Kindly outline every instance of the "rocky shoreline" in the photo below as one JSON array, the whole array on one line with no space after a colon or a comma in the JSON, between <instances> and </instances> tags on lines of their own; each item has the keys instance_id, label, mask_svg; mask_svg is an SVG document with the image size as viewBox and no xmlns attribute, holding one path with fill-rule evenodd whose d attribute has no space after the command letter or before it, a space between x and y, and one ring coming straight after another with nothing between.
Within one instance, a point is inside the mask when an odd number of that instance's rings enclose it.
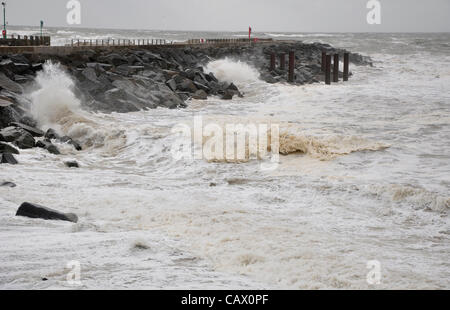
<instances>
[{"instance_id":1,"label":"rocky shoreline","mask_svg":"<svg viewBox=\"0 0 450 310\"><path fill-rule=\"evenodd\" d=\"M56 56L29 54L3 55L0 64L0 164L19 164L15 156L20 155L20 150L39 147L55 155L61 154L54 142L67 143L80 152L83 146L68 136L61 134L50 128L45 132L40 129L37 121L30 116L31 102L26 93L34 86L37 73L43 70L46 62L58 63L69 74L75 85L75 95L80 98L84 109L106 113L115 112L130 112L161 107L174 109L186 107L190 99L204 100L211 96L217 96L224 100L230 100L236 96L244 96L234 84L218 80L213 73L205 72L204 68L210 61L228 58L249 63L259 71L261 79L269 83L282 83L287 81L287 70L269 70L269 60L272 53L287 53L292 50L296 53L295 84L299 85L319 82L323 80L320 63L322 51L342 54L347 51L333 48L325 44L275 43L267 45L201 46L132 49L125 48L119 51L105 51L87 50L66 56ZM66 220L76 222L76 215L68 215L37 205L25 203L19 209L16 215L21 216ZM357 54L350 53L350 60L354 65L371 65L370 59ZM68 168L79 168L78 162L64 162ZM1 186L15 187L13 182L3 182Z\"/></svg>"},{"instance_id":2,"label":"rocky shoreline","mask_svg":"<svg viewBox=\"0 0 450 310\"><path fill-rule=\"evenodd\" d=\"M243 96L235 84L218 80L212 73L204 71L204 66L211 61L227 57L249 63L260 72L260 78L269 83L282 83L287 81L287 70L276 69L269 71L269 61L271 52L277 54L296 51L295 84L299 85L319 82L323 80L320 61L322 51L342 54L347 51L319 43L307 44L300 42L274 42L270 44L251 45L162 47L135 49L124 48L116 51L92 50L79 51L66 56L57 56L34 54L3 55L0 64L0 145L1 163L17 163L14 157L22 149L41 147L53 154L59 154L57 147L52 144L52 140L69 143L78 151L83 147L69 137L57 134L53 129L44 132L37 128L37 124L28 113L31 103L24 94L32 87L37 73L43 69L45 62L50 61L61 64L75 83L75 95L80 98L85 109L107 113L114 112L129 112L162 107L173 109L186 107L190 98L202 100L212 96L218 96L222 99L229 100L236 96ZM370 59L358 54L350 53L350 61L357 65L371 65Z\"/></svg>"}]
</instances>

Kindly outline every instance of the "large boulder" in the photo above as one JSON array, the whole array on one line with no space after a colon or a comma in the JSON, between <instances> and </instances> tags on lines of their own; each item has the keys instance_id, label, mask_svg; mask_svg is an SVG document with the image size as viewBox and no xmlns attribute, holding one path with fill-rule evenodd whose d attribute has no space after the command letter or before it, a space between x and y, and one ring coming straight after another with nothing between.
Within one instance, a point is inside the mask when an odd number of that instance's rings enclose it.
<instances>
[{"instance_id":1,"label":"large boulder","mask_svg":"<svg viewBox=\"0 0 450 310\"><path fill-rule=\"evenodd\" d=\"M17 186L15 183L7 181L2 182L0 183L0 187L8 187L13 188Z\"/></svg>"},{"instance_id":2,"label":"large boulder","mask_svg":"<svg viewBox=\"0 0 450 310\"><path fill-rule=\"evenodd\" d=\"M28 125L17 122L13 122L9 125L20 128L26 131L32 135L34 137L43 137L45 133L41 130L37 128L29 126Z\"/></svg>"},{"instance_id":3,"label":"large boulder","mask_svg":"<svg viewBox=\"0 0 450 310\"><path fill-rule=\"evenodd\" d=\"M10 59L5 59L0 62L0 69L5 70L7 70L14 73L15 74L20 74L26 72L29 68L30 70L30 66L28 63L22 62L16 62Z\"/></svg>"},{"instance_id":4,"label":"large boulder","mask_svg":"<svg viewBox=\"0 0 450 310\"><path fill-rule=\"evenodd\" d=\"M47 139L60 139L61 137L59 135L54 129L50 128L49 128L45 134L44 137Z\"/></svg>"},{"instance_id":5,"label":"large boulder","mask_svg":"<svg viewBox=\"0 0 450 310\"><path fill-rule=\"evenodd\" d=\"M198 91L194 93L192 97L193 99L202 100L206 100L207 98L207 93L203 90L198 90Z\"/></svg>"},{"instance_id":6,"label":"large boulder","mask_svg":"<svg viewBox=\"0 0 450 310\"><path fill-rule=\"evenodd\" d=\"M36 143L36 147L42 148L47 150L48 152L52 154L59 155L60 153L60 152L57 147L48 140L41 140L43 141L39 141Z\"/></svg>"},{"instance_id":7,"label":"large boulder","mask_svg":"<svg viewBox=\"0 0 450 310\"><path fill-rule=\"evenodd\" d=\"M56 210L51 209L37 204L27 203L29 202L24 202L19 208L15 216L20 216L32 218L40 218L46 220L58 220L67 221L71 222L76 223L78 222L78 218L75 214L69 213L62 213Z\"/></svg>"},{"instance_id":8,"label":"large boulder","mask_svg":"<svg viewBox=\"0 0 450 310\"><path fill-rule=\"evenodd\" d=\"M177 90L182 91L190 92L191 93L195 93L198 89L192 81L188 79L184 79L179 83L177 85Z\"/></svg>"},{"instance_id":9,"label":"large boulder","mask_svg":"<svg viewBox=\"0 0 450 310\"><path fill-rule=\"evenodd\" d=\"M65 165L70 168L79 168L79 166L78 162L74 161L68 161L64 162Z\"/></svg>"},{"instance_id":10,"label":"large boulder","mask_svg":"<svg viewBox=\"0 0 450 310\"><path fill-rule=\"evenodd\" d=\"M50 128L49 128L45 134L44 137L45 137L44 141L38 142L36 146L41 147L46 149L50 152L54 154L60 154L55 151L54 153L51 149L55 149L50 145L53 145L50 140L56 140L60 142L69 144L73 146L76 150L81 151L82 149L81 145L76 141L70 137L68 136L60 136L54 129ZM50 149L47 148L50 147ZM57 150L56 146L55 147Z\"/></svg>"},{"instance_id":11,"label":"large boulder","mask_svg":"<svg viewBox=\"0 0 450 310\"><path fill-rule=\"evenodd\" d=\"M99 57L99 61L102 62L108 63L117 67L118 66L125 64L128 64L128 60L124 57L118 54L114 53L110 54L105 56Z\"/></svg>"},{"instance_id":12,"label":"large boulder","mask_svg":"<svg viewBox=\"0 0 450 310\"><path fill-rule=\"evenodd\" d=\"M35 147L35 140L31 134L27 132L23 132L21 136L17 139L14 142L15 145L21 149L29 149Z\"/></svg>"},{"instance_id":13,"label":"large boulder","mask_svg":"<svg viewBox=\"0 0 450 310\"><path fill-rule=\"evenodd\" d=\"M167 81L166 84L172 91L176 91L177 89L177 85L174 79L171 79Z\"/></svg>"},{"instance_id":14,"label":"large boulder","mask_svg":"<svg viewBox=\"0 0 450 310\"><path fill-rule=\"evenodd\" d=\"M81 151L82 150L82 146L76 141L70 137L68 136L64 136L60 138L59 141L72 145L77 151Z\"/></svg>"},{"instance_id":15,"label":"large boulder","mask_svg":"<svg viewBox=\"0 0 450 310\"><path fill-rule=\"evenodd\" d=\"M234 92L230 90L227 90L222 94L221 99L226 100L232 100L235 93Z\"/></svg>"},{"instance_id":16,"label":"large boulder","mask_svg":"<svg viewBox=\"0 0 450 310\"><path fill-rule=\"evenodd\" d=\"M8 164L15 165L19 163L17 161L11 153L4 153L0 154L0 163L3 164Z\"/></svg>"},{"instance_id":17,"label":"large boulder","mask_svg":"<svg viewBox=\"0 0 450 310\"><path fill-rule=\"evenodd\" d=\"M20 114L15 110L13 105L11 105L4 107L5 106L0 106L0 128L4 128L8 126L12 122L16 121L20 118Z\"/></svg>"},{"instance_id":18,"label":"large boulder","mask_svg":"<svg viewBox=\"0 0 450 310\"><path fill-rule=\"evenodd\" d=\"M6 153L19 154L19 151L15 148L7 144L3 143L0 142L0 153Z\"/></svg>"},{"instance_id":19,"label":"large boulder","mask_svg":"<svg viewBox=\"0 0 450 310\"><path fill-rule=\"evenodd\" d=\"M11 127L2 128L4 129L0 130L0 141L9 142L13 142L19 138L25 131L21 129L16 127L10 126Z\"/></svg>"},{"instance_id":20,"label":"large boulder","mask_svg":"<svg viewBox=\"0 0 450 310\"><path fill-rule=\"evenodd\" d=\"M19 84L13 81L9 78L2 72L0 72L0 89L4 89L13 93L21 94L23 91L23 87Z\"/></svg>"}]
</instances>

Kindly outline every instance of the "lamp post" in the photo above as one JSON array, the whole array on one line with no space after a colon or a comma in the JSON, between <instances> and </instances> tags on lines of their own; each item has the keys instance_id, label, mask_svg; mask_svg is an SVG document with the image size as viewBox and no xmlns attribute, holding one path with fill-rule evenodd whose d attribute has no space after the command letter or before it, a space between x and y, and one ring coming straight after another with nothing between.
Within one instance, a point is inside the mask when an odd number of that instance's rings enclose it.
<instances>
[{"instance_id":1,"label":"lamp post","mask_svg":"<svg viewBox=\"0 0 450 310\"><path fill-rule=\"evenodd\" d=\"M4 21L3 30L2 34L4 39L6 39L6 34L7 36L6 29L6 2L2 2L3 10L3 17Z\"/></svg>"}]
</instances>

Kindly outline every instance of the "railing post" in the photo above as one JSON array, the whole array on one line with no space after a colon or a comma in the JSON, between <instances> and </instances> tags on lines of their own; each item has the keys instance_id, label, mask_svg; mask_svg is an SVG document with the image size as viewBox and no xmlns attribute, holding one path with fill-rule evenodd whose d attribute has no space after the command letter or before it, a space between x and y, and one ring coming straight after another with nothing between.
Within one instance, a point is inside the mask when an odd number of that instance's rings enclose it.
<instances>
[{"instance_id":1,"label":"railing post","mask_svg":"<svg viewBox=\"0 0 450 310\"><path fill-rule=\"evenodd\" d=\"M290 51L289 54L289 68L288 81L292 83L293 81L294 83L294 77L295 59L295 55L294 51Z\"/></svg>"},{"instance_id":2,"label":"railing post","mask_svg":"<svg viewBox=\"0 0 450 310\"><path fill-rule=\"evenodd\" d=\"M339 54L334 54L333 67L333 82L337 83L339 80Z\"/></svg>"},{"instance_id":3,"label":"railing post","mask_svg":"<svg viewBox=\"0 0 450 310\"><path fill-rule=\"evenodd\" d=\"M325 78L325 83L328 85L332 84L331 83L331 55L326 55L326 61Z\"/></svg>"},{"instance_id":4,"label":"railing post","mask_svg":"<svg viewBox=\"0 0 450 310\"><path fill-rule=\"evenodd\" d=\"M280 68L281 70L285 70L285 63L286 65L285 57L285 53L281 53L283 54L280 54Z\"/></svg>"},{"instance_id":5,"label":"railing post","mask_svg":"<svg viewBox=\"0 0 450 310\"><path fill-rule=\"evenodd\" d=\"M275 53L272 53L270 56L270 71L274 71L275 69L275 61L276 63L275 57Z\"/></svg>"},{"instance_id":6,"label":"railing post","mask_svg":"<svg viewBox=\"0 0 450 310\"><path fill-rule=\"evenodd\" d=\"M322 55L321 68L322 72L325 72L326 68L326 52L324 51L322 51Z\"/></svg>"},{"instance_id":7,"label":"railing post","mask_svg":"<svg viewBox=\"0 0 450 310\"><path fill-rule=\"evenodd\" d=\"M344 81L348 81L349 77L349 53L344 53L344 64L343 79Z\"/></svg>"}]
</instances>

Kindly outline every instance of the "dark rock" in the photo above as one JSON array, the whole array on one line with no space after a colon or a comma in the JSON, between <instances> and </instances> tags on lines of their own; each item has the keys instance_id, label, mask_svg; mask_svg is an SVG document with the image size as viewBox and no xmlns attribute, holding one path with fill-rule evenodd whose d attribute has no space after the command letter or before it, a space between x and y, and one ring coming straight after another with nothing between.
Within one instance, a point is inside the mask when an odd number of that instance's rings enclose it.
<instances>
[{"instance_id":1,"label":"dark rock","mask_svg":"<svg viewBox=\"0 0 450 310\"><path fill-rule=\"evenodd\" d=\"M115 72L121 75L125 76L129 76L137 74L138 72L143 70L146 67L142 66L131 66L127 64L125 65L126 64L122 65L121 65L115 68Z\"/></svg>"},{"instance_id":2,"label":"dark rock","mask_svg":"<svg viewBox=\"0 0 450 310\"><path fill-rule=\"evenodd\" d=\"M23 89L21 85L13 81L9 78L2 72L0 72L0 89L4 89L9 91L13 93L21 94L23 91Z\"/></svg>"},{"instance_id":3,"label":"dark rock","mask_svg":"<svg viewBox=\"0 0 450 310\"><path fill-rule=\"evenodd\" d=\"M35 120L28 116L24 116L20 119L19 123L21 123L28 126L32 127L36 127L37 126L37 122Z\"/></svg>"},{"instance_id":4,"label":"dark rock","mask_svg":"<svg viewBox=\"0 0 450 310\"><path fill-rule=\"evenodd\" d=\"M0 96L0 107L8 107L14 104L15 102L9 98L4 96Z\"/></svg>"},{"instance_id":5,"label":"dark rock","mask_svg":"<svg viewBox=\"0 0 450 310\"><path fill-rule=\"evenodd\" d=\"M29 133L34 137L43 137L45 133L41 130L37 128L29 126L28 125L17 122L13 122L9 125L16 127L21 128Z\"/></svg>"},{"instance_id":6,"label":"dark rock","mask_svg":"<svg viewBox=\"0 0 450 310\"><path fill-rule=\"evenodd\" d=\"M17 161L11 153L3 153L1 154L0 155L1 158L0 163L3 164L8 164L15 165L19 163Z\"/></svg>"},{"instance_id":7,"label":"dark rock","mask_svg":"<svg viewBox=\"0 0 450 310\"><path fill-rule=\"evenodd\" d=\"M227 88L227 90L228 90L238 91L239 93L239 90L236 85L235 86L232 82Z\"/></svg>"},{"instance_id":8,"label":"dark rock","mask_svg":"<svg viewBox=\"0 0 450 310\"><path fill-rule=\"evenodd\" d=\"M213 82L217 83L219 82L212 72L208 73L210 74L205 75L205 79L206 78L208 82Z\"/></svg>"},{"instance_id":9,"label":"dark rock","mask_svg":"<svg viewBox=\"0 0 450 310\"><path fill-rule=\"evenodd\" d=\"M9 106L5 107L0 106L0 128L4 128L8 126L12 122L17 121L20 117L20 115L13 106Z\"/></svg>"},{"instance_id":10,"label":"dark rock","mask_svg":"<svg viewBox=\"0 0 450 310\"><path fill-rule=\"evenodd\" d=\"M19 151L15 148L7 144L3 143L0 142L0 153L6 153L19 154Z\"/></svg>"},{"instance_id":11,"label":"dark rock","mask_svg":"<svg viewBox=\"0 0 450 310\"><path fill-rule=\"evenodd\" d=\"M49 128L45 134L44 137L47 139L57 139L57 140L61 139L61 138L55 130L51 128Z\"/></svg>"},{"instance_id":12,"label":"dark rock","mask_svg":"<svg viewBox=\"0 0 450 310\"><path fill-rule=\"evenodd\" d=\"M0 141L11 142L12 142L19 138L25 131L21 129L16 127L10 126L11 127L2 128L4 129L0 130Z\"/></svg>"},{"instance_id":13,"label":"dark rock","mask_svg":"<svg viewBox=\"0 0 450 310\"><path fill-rule=\"evenodd\" d=\"M1 183L0 182L0 187L8 187L13 188L17 186L15 183L6 181Z\"/></svg>"},{"instance_id":14,"label":"dark rock","mask_svg":"<svg viewBox=\"0 0 450 310\"><path fill-rule=\"evenodd\" d=\"M7 70L14 73L15 74L20 74L28 70L30 67L28 63L16 62L10 59L5 59L0 62L0 68L3 70Z\"/></svg>"},{"instance_id":15,"label":"dark rock","mask_svg":"<svg viewBox=\"0 0 450 310\"><path fill-rule=\"evenodd\" d=\"M73 146L77 151L81 151L82 149L81 145L78 142L67 136L64 136L60 138L60 141L64 143L67 143Z\"/></svg>"},{"instance_id":16,"label":"dark rock","mask_svg":"<svg viewBox=\"0 0 450 310\"><path fill-rule=\"evenodd\" d=\"M70 168L79 168L79 164L75 161L66 161L68 162L64 162L65 165Z\"/></svg>"},{"instance_id":17,"label":"dark rock","mask_svg":"<svg viewBox=\"0 0 450 310\"><path fill-rule=\"evenodd\" d=\"M207 98L207 93L203 90L199 90L197 91L196 91L192 97L193 99L202 100L206 100Z\"/></svg>"},{"instance_id":18,"label":"dark rock","mask_svg":"<svg viewBox=\"0 0 450 310\"><path fill-rule=\"evenodd\" d=\"M31 65L31 69L36 72L37 71L41 71L43 68L43 64L41 63L35 63Z\"/></svg>"},{"instance_id":19,"label":"dark rock","mask_svg":"<svg viewBox=\"0 0 450 310\"><path fill-rule=\"evenodd\" d=\"M27 132L23 132L21 136L17 139L14 142L15 145L21 149L29 149L34 147L35 145L35 140L31 134Z\"/></svg>"},{"instance_id":20,"label":"dark rock","mask_svg":"<svg viewBox=\"0 0 450 310\"><path fill-rule=\"evenodd\" d=\"M115 66L119 66L124 64L128 64L128 60L124 57L118 54L113 53L106 56L100 57L99 60L101 62L105 62Z\"/></svg>"},{"instance_id":21,"label":"dark rock","mask_svg":"<svg viewBox=\"0 0 450 310\"><path fill-rule=\"evenodd\" d=\"M172 91L176 91L177 87L177 85L174 79L171 79L167 81L166 84Z\"/></svg>"},{"instance_id":22,"label":"dark rock","mask_svg":"<svg viewBox=\"0 0 450 310\"><path fill-rule=\"evenodd\" d=\"M93 82L97 82L97 74L95 69L90 67L88 67L82 71L81 74L87 79Z\"/></svg>"},{"instance_id":23,"label":"dark rock","mask_svg":"<svg viewBox=\"0 0 450 310\"><path fill-rule=\"evenodd\" d=\"M52 154L59 155L60 153L60 152L56 146L49 141L48 140L44 140L42 141L37 141L36 146L37 147L45 149L50 153Z\"/></svg>"},{"instance_id":24,"label":"dark rock","mask_svg":"<svg viewBox=\"0 0 450 310\"><path fill-rule=\"evenodd\" d=\"M198 90L194 83L190 80L188 79L184 79L181 83L177 84L177 90L191 92L189 93L194 93Z\"/></svg>"},{"instance_id":25,"label":"dark rock","mask_svg":"<svg viewBox=\"0 0 450 310\"><path fill-rule=\"evenodd\" d=\"M177 92L177 94L180 98L181 100L185 101L189 99L190 98L191 98L190 94L186 92Z\"/></svg>"},{"instance_id":26,"label":"dark rock","mask_svg":"<svg viewBox=\"0 0 450 310\"><path fill-rule=\"evenodd\" d=\"M206 92L209 92L210 90L211 89L207 86L201 83L195 81L193 82L194 84L197 88Z\"/></svg>"},{"instance_id":27,"label":"dark rock","mask_svg":"<svg viewBox=\"0 0 450 310\"><path fill-rule=\"evenodd\" d=\"M234 92L230 90L227 90L222 94L221 99L226 100L232 100L234 95Z\"/></svg>"},{"instance_id":28,"label":"dark rock","mask_svg":"<svg viewBox=\"0 0 450 310\"><path fill-rule=\"evenodd\" d=\"M46 220L58 220L67 221L71 222L76 223L78 222L78 218L75 214L69 213L66 214L37 204L27 203L29 202L24 202L19 208L15 216L20 216L32 218L40 218Z\"/></svg>"}]
</instances>

